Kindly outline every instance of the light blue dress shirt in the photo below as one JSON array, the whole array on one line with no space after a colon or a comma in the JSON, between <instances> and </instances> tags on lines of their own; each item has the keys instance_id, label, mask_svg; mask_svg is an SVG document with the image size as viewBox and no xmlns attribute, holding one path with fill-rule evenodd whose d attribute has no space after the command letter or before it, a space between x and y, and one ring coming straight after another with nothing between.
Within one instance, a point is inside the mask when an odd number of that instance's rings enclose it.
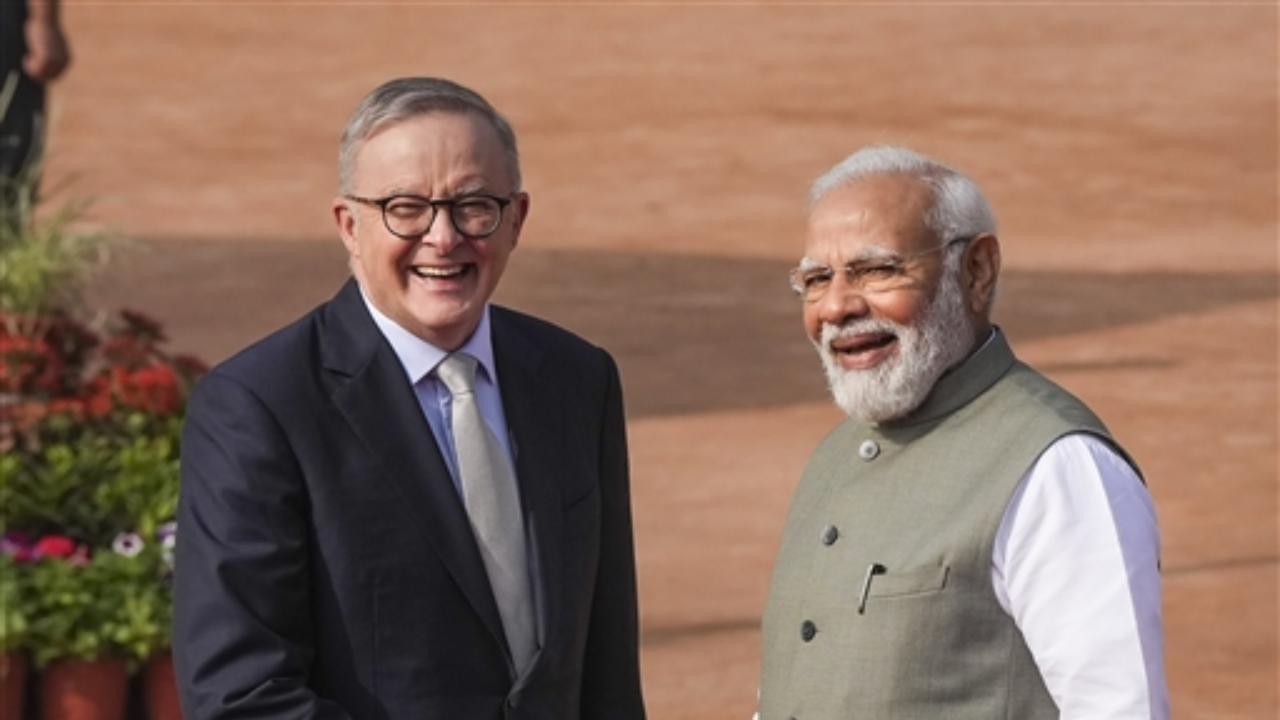
<instances>
[{"instance_id":1,"label":"light blue dress shirt","mask_svg":"<svg viewBox=\"0 0 1280 720\"><path fill-rule=\"evenodd\" d=\"M379 311L361 291L361 295L375 323L396 354L414 391L460 496L462 492L451 428L451 394L447 387L437 379L434 370L449 353L416 336ZM478 361L475 394L482 417L515 467L515 455L504 414L492 343L489 306L486 306L476 330L456 352L468 354Z\"/></svg>"}]
</instances>

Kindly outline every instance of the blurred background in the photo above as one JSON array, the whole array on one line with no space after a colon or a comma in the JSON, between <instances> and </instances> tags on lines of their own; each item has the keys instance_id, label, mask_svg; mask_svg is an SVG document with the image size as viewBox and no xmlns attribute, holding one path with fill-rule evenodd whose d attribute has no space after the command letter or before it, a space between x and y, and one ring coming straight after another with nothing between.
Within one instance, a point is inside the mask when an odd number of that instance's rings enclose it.
<instances>
[{"instance_id":1,"label":"blurred background","mask_svg":"<svg viewBox=\"0 0 1280 720\"><path fill-rule=\"evenodd\" d=\"M1019 354L1091 404L1142 466L1156 501L1163 533L1168 668L1175 714L1183 718L1271 718L1277 706L1277 7L1272 3L754 3L100 2L63 0L75 65L53 88L46 186L58 197L90 197L94 223L130 238L90 288L94 308L135 307L162 320L174 348L215 362L333 295L347 272L330 217L338 134L361 95L391 76L426 74L448 76L480 91L511 119L518 133L532 214L497 299L560 323L613 351L622 369L628 404L642 609L644 683L652 718L748 718L754 709L759 653L758 623L789 497L811 449L838 420L784 279L801 250L807 184L863 143L892 142L932 154L969 174L986 190L1000 221L1005 266L998 317Z\"/></svg>"}]
</instances>

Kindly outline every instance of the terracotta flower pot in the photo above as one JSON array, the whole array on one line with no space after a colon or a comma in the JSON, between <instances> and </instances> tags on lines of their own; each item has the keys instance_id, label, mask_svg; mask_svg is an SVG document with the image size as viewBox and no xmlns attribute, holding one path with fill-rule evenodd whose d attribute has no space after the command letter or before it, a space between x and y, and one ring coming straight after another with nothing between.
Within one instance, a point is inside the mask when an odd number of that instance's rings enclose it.
<instances>
[{"instance_id":1,"label":"terracotta flower pot","mask_svg":"<svg viewBox=\"0 0 1280 720\"><path fill-rule=\"evenodd\" d=\"M24 694L28 669L28 662L26 656L18 652L0 653L0 720L21 720L23 716Z\"/></svg>"},{"instance_id":2,"label":"terracotta flower pot","mask_svg":"<svg viewBox=\"0 0 1280 720\"><path fill-rule=\"evenodd\" d=\"M112 659L89 660L62 660L49 665L43 672L41 690L42 720L123 720L125 708L127 681L127 673L124 661Z\"/></svg>"},{"instance_id":3,"label":"terracotta flower pot","mask_svg":"<svg viewBox=\"0 0 1280 720\"><path fill-rule=\"evenodd\" d=\"M144 670L143 683L148 720L183 720L176 685L176 680L170 651L164 651L152 657L148 662Z\"/></svg>"}]
</instances>

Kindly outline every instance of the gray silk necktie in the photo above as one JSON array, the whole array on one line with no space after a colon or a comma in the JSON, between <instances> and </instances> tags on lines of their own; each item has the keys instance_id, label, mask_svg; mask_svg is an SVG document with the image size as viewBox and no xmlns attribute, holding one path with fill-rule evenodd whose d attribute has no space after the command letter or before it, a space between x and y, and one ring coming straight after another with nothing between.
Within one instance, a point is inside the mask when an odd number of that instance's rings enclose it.
<instances>
[{"instance_id":1,"label":"gray silk necktie","mask_svg":"<svg viewBox=\"0 0 1280 720\"><path fill-rule=\"evenodd\" d=\"M446 356L435 372L451 393L451 427L463 499L499 611L517 675L521 674L532 659L537 646L523 521L516 477L509 458L483 419L474 392L477 360L469 355L456 353Z\"/></svg>"}]
</instances>

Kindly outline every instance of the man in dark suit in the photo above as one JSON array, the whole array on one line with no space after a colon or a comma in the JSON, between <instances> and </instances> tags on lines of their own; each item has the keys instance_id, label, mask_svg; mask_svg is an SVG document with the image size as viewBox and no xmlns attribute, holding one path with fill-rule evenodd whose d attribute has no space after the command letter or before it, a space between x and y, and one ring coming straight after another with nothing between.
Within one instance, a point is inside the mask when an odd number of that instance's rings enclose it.
<instances>
[{"instance_id":1,"label":"man in dark suit","mask_svg":"<svg viewBox=\"0 0 1280 720\"><path fill-rule=\"evenodd\" d=\"M173 643L184 708L190 718L643 719L639 679L635 573L622 399L616 368L608 353L550 324L488 303L529 210L529 196L521 190L515 138L507 122L478 94L444 79L410 78L389 82L368 95L347 124L340 151L341 192L332 209L354 276L332 300L214 369L192 393L184 437Z\"/></svg>"}]
</instances>

